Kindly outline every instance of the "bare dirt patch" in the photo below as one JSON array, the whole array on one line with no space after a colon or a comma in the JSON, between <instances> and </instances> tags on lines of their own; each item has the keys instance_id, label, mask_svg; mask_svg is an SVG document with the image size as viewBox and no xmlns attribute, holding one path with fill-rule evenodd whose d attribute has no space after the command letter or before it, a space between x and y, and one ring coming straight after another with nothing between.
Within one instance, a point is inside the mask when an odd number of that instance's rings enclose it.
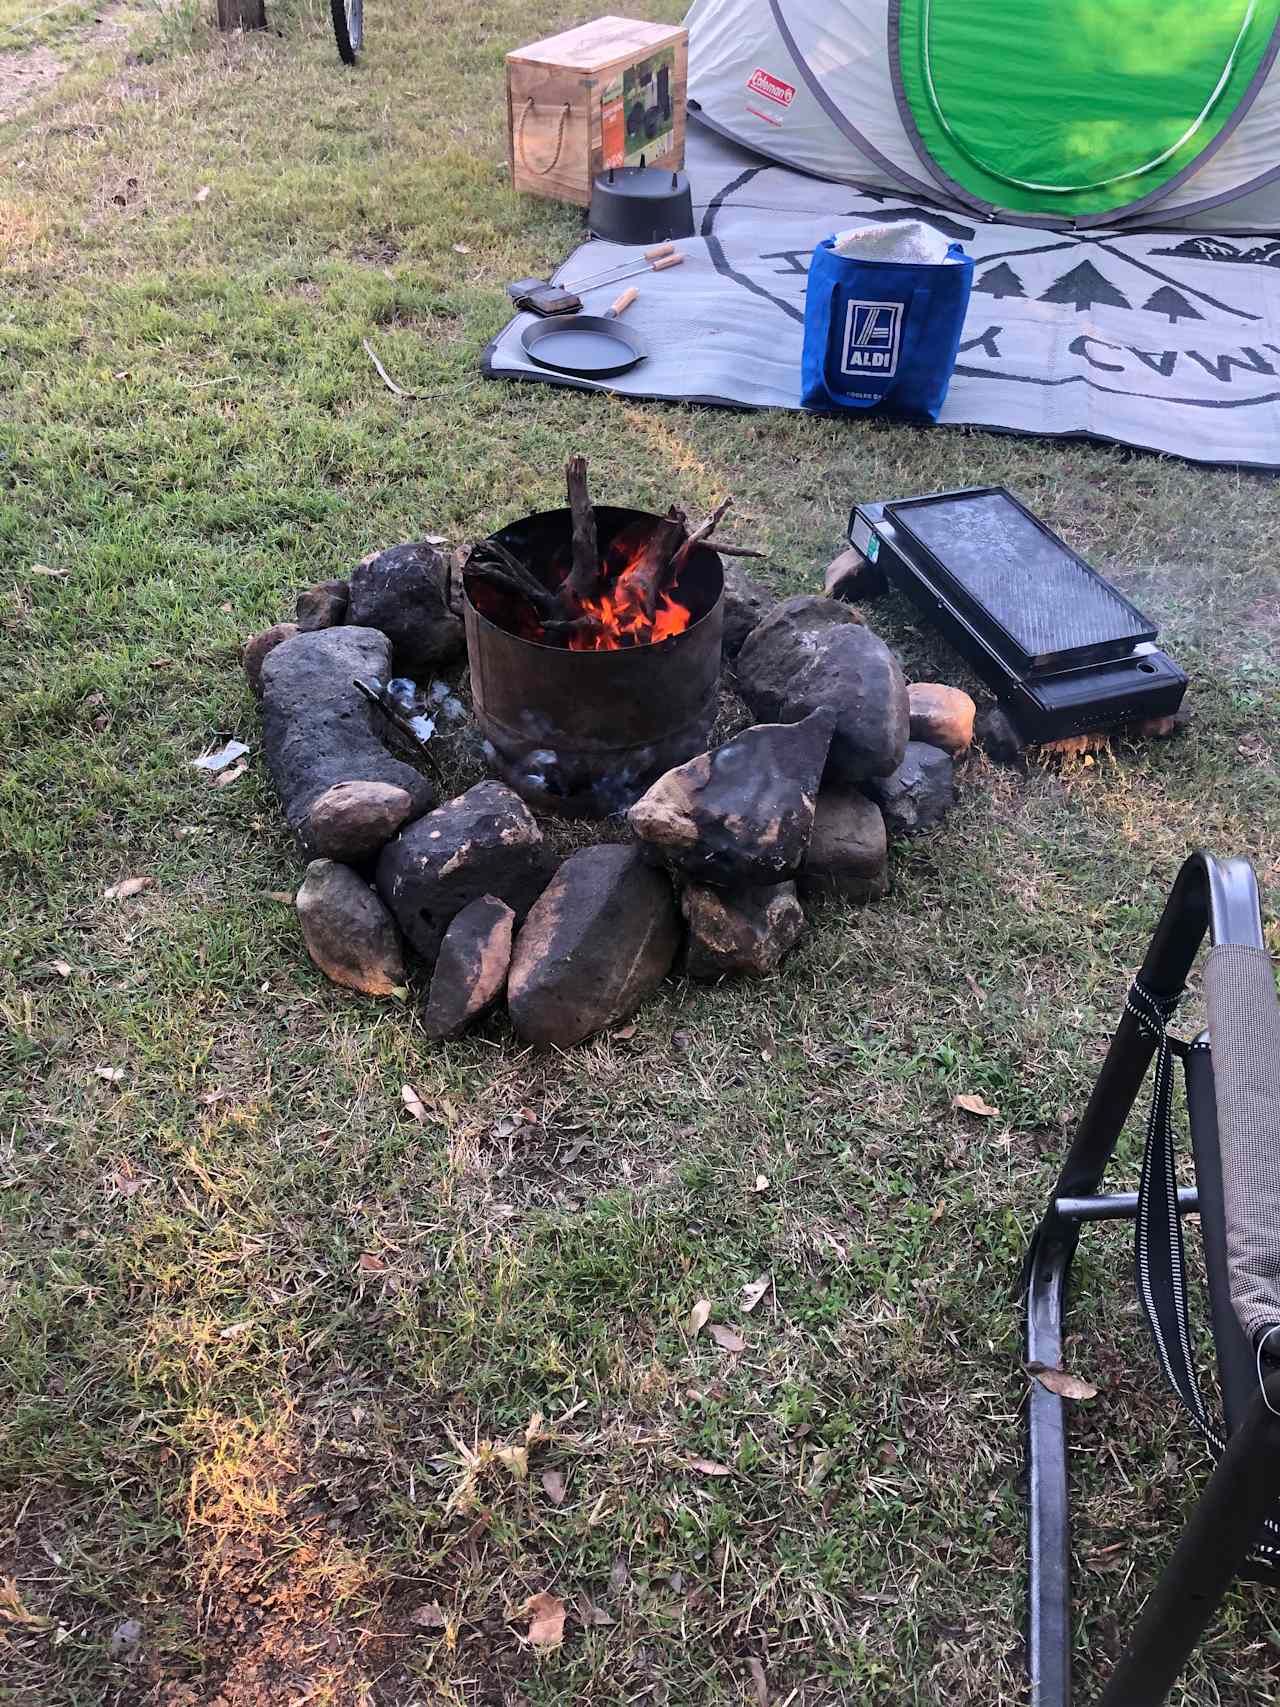
<instances>
[{"instance_id":1,"label":"bare dirt patch","mask_svg":"<svg viewBox=\"0 0 1280 1707\"><path fill-rule=\"evenodd\" d=\"M67 51L61 56L40 45L0 53L0 123L16 117L23 109L52 87L73 68L109 46L125 42L131 26L143 15L134 0L120 0L119 4L109 7L60 45Z\"/></svg>"},{"instance_id":2,"label":"bare dirt patch","mask_svg":"<svg viewBox=\"0 0 1280 1707\"><path fill-rule=\"evenodd\" d=\"M12 117L26 104L58 81L68 69L67 64L46 48L36 47L25 52L0 54L0 122Z\"/></svg>"}]
</instances>

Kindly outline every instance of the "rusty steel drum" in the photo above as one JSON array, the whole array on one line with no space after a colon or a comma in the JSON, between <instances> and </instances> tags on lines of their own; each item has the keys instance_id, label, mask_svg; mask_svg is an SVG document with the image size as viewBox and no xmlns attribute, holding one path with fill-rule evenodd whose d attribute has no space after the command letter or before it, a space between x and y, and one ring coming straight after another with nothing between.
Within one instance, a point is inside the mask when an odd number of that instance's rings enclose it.
<instances>
[{"instance_id":1,"label":"rusty steel drum","mask_svg":"<svg viewBox=\"0 0 1280 1707\"><path fill-rule=\"evenodd\" d=\"M575 651L519 637L488 618L473 603L464 565L462 600L475 716L489 748L491 768L532 807L570 817L599 817L628 808L660 774L705 750L717 712L722 640L723 567L716 551L699 545L682 574L678 594L694 619L685 631L655 643L601 651ZM528 516L492 536L536 572L543 572L570 551L571 515L567 508ZM663 518L634 510L595 506L597 533L602 554L619 531L647 519L657 526Z\"/></svg>"}]
</instances>

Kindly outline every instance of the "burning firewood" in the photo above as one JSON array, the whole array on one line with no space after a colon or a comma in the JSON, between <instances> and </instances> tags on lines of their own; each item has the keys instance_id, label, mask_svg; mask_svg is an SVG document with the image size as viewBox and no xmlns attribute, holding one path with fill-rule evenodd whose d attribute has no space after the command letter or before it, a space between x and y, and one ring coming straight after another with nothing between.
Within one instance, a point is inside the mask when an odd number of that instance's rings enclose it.
<instances>
[{"instance_id":1,"label":"burning firewood","mask_svg":"<svg viewBox=\"0 0 1280 1707\"><path fill-rule=\"evenodd\" d=\"M566 465L567 492L572 519L572 568L559 593L567 621L581 614L583 604L600 596L603 568L598 543L594 511L588 487L586 458L575 454Z\"/></svg>"},{"instance_id":2,"label":"burning firewood","mask_svg":"<svg viewBox=\"0 0 1280 1707\"><path fill-rule=\"evenodd\" d=\"M687 514L674 504L660 521L646 522L640 516L621 533L615 527L602 552L585 457L574 455L565 465L570 527L567 554L562 546L546 562L520 562L508 545L491 539L476 544L466 562L465 577L491 589L486 612L492 616L493 593L522 603L512 606L512 621L523 636L580 651L651 643L668 635L690 620L677 595L678 583L697 547L710 539L732 501L726 498L709 517L690 530ZM762 555L747 548L727 548L731 554Z\"/></svg>"}]
</instances>

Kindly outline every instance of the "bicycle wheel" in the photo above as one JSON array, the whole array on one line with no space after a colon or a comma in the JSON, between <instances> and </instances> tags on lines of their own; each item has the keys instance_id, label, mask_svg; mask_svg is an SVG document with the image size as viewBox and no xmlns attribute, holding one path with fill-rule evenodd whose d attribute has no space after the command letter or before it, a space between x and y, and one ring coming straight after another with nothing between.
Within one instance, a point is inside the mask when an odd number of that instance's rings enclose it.
<instances>
[{"instance_id":1,"label":"bicycle wheel","mask_svg":"<svg viewBox=\"0 0 1280 1707\"><path fill-rule=\"evenodd\" d=\"M355 63L363 38L363 0L331 0L332 19L339 55L344 63L350 65Z\"/></svg>"}]
</instances>

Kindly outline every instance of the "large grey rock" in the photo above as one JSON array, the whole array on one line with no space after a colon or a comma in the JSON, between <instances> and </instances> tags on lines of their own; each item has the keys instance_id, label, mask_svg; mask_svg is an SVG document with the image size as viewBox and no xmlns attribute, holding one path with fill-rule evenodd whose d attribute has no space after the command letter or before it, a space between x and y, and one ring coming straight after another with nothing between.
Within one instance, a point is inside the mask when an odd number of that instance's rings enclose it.
<instances>
[{"instance_id":1,"label":"large grey rock","mask_svg":"<svg viewBox=\"0 0 1280 1707\"><path fill-rule=\"evenodd\" d=\"M664 872L648 864L634 846L607 844L582 849L567 858L528 915L517 936L508 981L508 1004L514 1028L523 1040L543 1046L568 1047L628 1017L659 984L673 965L680 941L679 919L671 882Z\"/></svg>"},{"instance_id":2,"label":"large grey rock","mask_svg":"<svg viewBox=\"0 0 1280 1707\"><path fill-rule=\"evenodd\" d=\"M831 712L817 711L798 722L752 726L718 748L662 775L627 814L634 832L653 855L695 878L727 885L776 883L795 875L808 847L816 799L834 723Z\"/></svg>"},{"instance_id":3,"label":"large grey rock","mask_svg":"<svg viewBox=\"0 0 1280 1707\"><path fill-rule=\"evenodd\" d=\"M389 913L369 886L351 867L326 859L311 860L295 900L308 953L315 964L335 983L372 995L388 995L405 983L405 969L399 936Z\"/></svg>"},{"instance_id":4,"label":"large grey rock","mask_svg":"<svg viewBox=\"0 0 1280 1707\"><path fill-rule=\"evenodd\" d=\"M382 852L376 872L377 886L411 945L429 963L434 963L447 928L459 911L486 894L504 901L522 918L547 883L555 862L532 815L513 790L491 780L479 784L410 824Z\"/></svg>"},{"instance_id":5,"label":"large grey rock","mask_svg":"<svg viewBox=\"0 0 1280 1707\"><path fill-rule=\"evenodd\" d=\"M956 759L966 754L973 741L976 707L970 695L960 689L938 683L916 682L908 686L910 714L910 738L942 749Z\"/></svg>"},{"instance_id":6,"label":"large grey rock","mask_svg":"<svg viewBox=\"0 0 1280 1707\"><path fill-rule=\"evenodd\" d=\"M331 786L310 805L304 828L305 839L320 857L358 864L373 857L415 813L414 801L407 790L396 785L374 781L346 781Z\"/></svg>"},{"instance_id":7,"label":"large grey rock","mask_svg":"<svg viewBox=\"0 0 1280 1707\"><path fill-rule=\"evenodd\" d=\"M506 903L490 894L471 902L455 916L444 935L434 969L422 1023L427 1036L439 1040L461 1036L468 1027L496 1004L505 989L512 952L515 913Z\"/></svg>"},{"instance_id":8,"label":"large grey rock","mask_svg":"<svg viewBox=\"0 0 1280 1707\"><path fill-rule=\"evenodd\" d=\"M411 542L387 549L362 561L351 573L348 621L381 629L392 641L396 673L410 675L451 661L466 651L463 624L447 607L447 565L440 552L425 542Z\"/></svg>"},{"instance_id":9,"label":"large grey rock","mask_svg":"<svg viewBox=\"0 0 1280 1707\"><path fill-rule=\"evenodd\" d=\"M770 611L777 601L772 593L755 581L743 569L729 561L724 568L722 654L725 660L731 662L736 658L748 636Z\"/></svg>"},{"instance_id":10,"label":"large grey rock","mask_svg":"<svg viewBox=\"0 0 1280 1707\"><path fill-rule=\"evenodd\" d=\"M377 713L352 684L355 677L387 677L390 664L390 645L383 633L367 628L344 626L290 636L268 652L261 666L264 755L288 822L307 852L320 852L309 839L308 818L313 803L336 783L377 782L403 789L409 795L415 815L432 806L435 792L426 777L388 752L375 721Z\"/></svg>"},{"instance_id":11,"label":"large grey rock","mask_svg":"<svg viewBox=\"0 0 1280 1707\"><path fill-rule=\"evenodd\" d=\"M845 605L821 596L801 593L778 603L748 635L739 654L736 667L738 691L760 720L781 721L788 698L790 677L817 652L833 628L860 625L860 619Z\"/></svg>"},{"instance_id":12,"label":"large grey rock","mask_svg":"<svg viewBox=\"0 0 1280 1707\"><path fill-rule=\"evenodd\" d=\"M737 691L758 718L794 720L820 708L830 709L837 719L828 757L827 778L834 783L851 783L891 773L902 761L909 734L909 708L906 683L896 659L885 643L859 622L849 607L829 598L803 595L783 602L748 638L737 661Z\"/></svg>"},{"instance_id":13,"label":"large grey rock","mask_svg":"<svg viewBox=\"0 0 1280 1707\"><path fill-rule=\"evenodd\" d=\"M818 797L812 835L799 880L802 894L833 894L858 903L881 899L888 891L887 856L887 834L883 815L878 805L857 790L843 788L824 788Z\"/></svg>"},{"instance_id":14,"label":"large grey rock","mask_svg":"<svg viewBox=\"0 0 1280 1707\"><path fill-rule=\"evenodd\" d=\"M691 978L709 980L725 975L764 976L774 971L802 934L805 920L793 883L728 890L690 882L683 891L681 905L688 930L685 968Z\"/></svg>"},{"instance_id":15,"label":"large grey rock","mask_svg":"<svg viewBox=\"0 0 1280 1707\"><path fill-rule=\"evenodd\" d=\"M907 746L903 762L890 776L874 779L865 786L880 806L889 836L908 836L928 829L940 822L955 801L954 763L949 754L924 742L910 741Z\"/></svg>"}]
</instances>

